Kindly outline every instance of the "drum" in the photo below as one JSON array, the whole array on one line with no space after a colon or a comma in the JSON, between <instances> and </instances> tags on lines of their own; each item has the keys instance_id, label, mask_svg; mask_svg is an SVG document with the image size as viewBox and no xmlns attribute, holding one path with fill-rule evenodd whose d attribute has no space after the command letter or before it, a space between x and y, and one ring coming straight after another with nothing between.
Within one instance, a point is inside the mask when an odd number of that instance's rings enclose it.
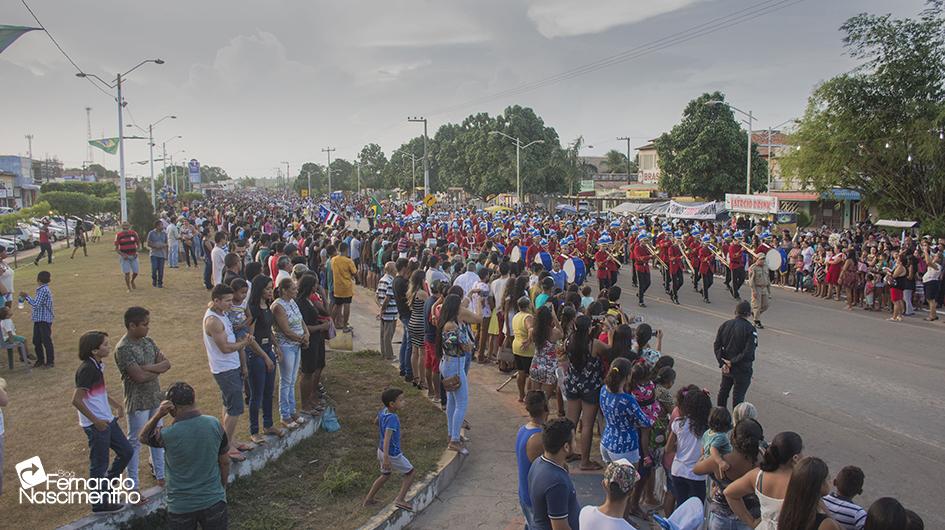
<instances>
[{"instance_id":1,"label":"drum","mask_svg":"<svg viewBox=\"0 0 945 530\"><path fill-rule=\"evenodd\" d=\"M767 268L772 271L777 271L780 269L782 262L782 257L780 253L777 249L769 249L765 255L765 260Z\"/></svg>"},{"instance_id":2,"label":"drum","mask_svg":"<svg viewBox=\"0 0 945 530\"><path fill-rule=\"evenodd\" d=\"M568 282L581 286L586 278L586 270L584 262L581 258L573 257L565 261L563 265L563 270L565 271Z\"/></svg>"},{"instance_id":3,"label":"drum","mask_svg":"<svg viewBox=\"0 0 945 530\"><path fill-rule=\"evenodd\" d=\"M528 247L524 245L513 247L510 253L510 257L511 261L518 263L524 261L527 254Z\"/></svg>"},{"instance_id":4,"label":"drum","mask_svg":"<svg viewBox=\"0 0 945 530\"><path fill-rule=\"evenodd\" d=\"M500 243L495 243L494 245L498 252L501 257L505 254L505 245L504 245Z\"/></svg>"},{"instance_id":5,"label":"drum","mask_svg":"<svg viewBox=\"0 0 945 530\"><path fill-rule=\"evenodd\" d=\"M544 267L547 272L552 270L553 259L550 253L546 252L540 252L535 256L534 263L540 264Z\"/></svg>"}]
</instances>

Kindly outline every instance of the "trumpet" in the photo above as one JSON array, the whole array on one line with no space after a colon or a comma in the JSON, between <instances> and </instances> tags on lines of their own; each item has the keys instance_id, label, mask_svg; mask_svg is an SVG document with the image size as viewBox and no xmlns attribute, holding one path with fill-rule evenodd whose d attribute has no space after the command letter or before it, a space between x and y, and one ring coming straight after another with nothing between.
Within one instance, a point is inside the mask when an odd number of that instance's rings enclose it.
<instances>
[{"instance_id":1,"label":"trumpet","mask_svg":"<svg viewBox=\"0 0 945 530\"><path fill-rule=\"evenodd\" d=\"M755 259L758 259L763 256L761 254L750 249L748 246L742 245L743 250L746 252L750 255Z\"/></svg>"},{"instance_id":2,"label":"trumpet","mask_svg":"<svg viewBox=\"0 0 945 530\"><path fill-rule=\"evenodd\" d=\"M653 246L647 243L645 241L640 243L646 248L648 252L650 252L651 256L661 263L663 267L668 269L667 264L659 257L658 252Z\"/></svg>"},{"instance_id":3,"label":"trumpet","mask_svg":"<svg viewBox=\"0 0 945 530\"><path fill-rule=\"evenodd\" d=\"M679 249L684 260L688 266L691 273L696 272L693 266L686 253L686 249L683 246L681 242L677 239L676 244Z\"/></svg>"},{"instance_id":4,"label":"trumpet","mask_svg":"<svg viewBox=\"0 0 945 530\"><path fill-rule=\"evenodd\" d=\"M723 266L730 269L730 267L725 258L721 253L721 251L711 244L706 244L710 251Z\"/></svg>"}]
</instances>

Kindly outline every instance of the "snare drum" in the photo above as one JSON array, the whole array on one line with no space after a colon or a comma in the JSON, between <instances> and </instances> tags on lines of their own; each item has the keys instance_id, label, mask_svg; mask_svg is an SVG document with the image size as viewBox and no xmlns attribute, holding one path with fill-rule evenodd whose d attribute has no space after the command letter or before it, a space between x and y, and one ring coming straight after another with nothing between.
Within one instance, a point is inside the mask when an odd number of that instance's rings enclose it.
<instances>
[{"instance_id":1,"label":"snare drum","mask_svg":"<svg viewBox=\"0 0 945 530\"><path fill-rule=\"evenodd\" d=\"M577 285L582 285L586 278L586 268L583 260L577 257L573 257L566 260L563 265L563 269L566 274L567 280L569 283L573 283Z\"/></svg>"},{"instance_id":2,"label":"snare drum","mask_svg":"<svg viewBox=\"0 0 945 530\"><path fill-rule=\"evenodd\" d=\"M546 271L552 271L552 263L553 259L550 253L546 252L540 252L535 256L534 263L540 264L544 267Z\"/></svg>"}]
</instances>

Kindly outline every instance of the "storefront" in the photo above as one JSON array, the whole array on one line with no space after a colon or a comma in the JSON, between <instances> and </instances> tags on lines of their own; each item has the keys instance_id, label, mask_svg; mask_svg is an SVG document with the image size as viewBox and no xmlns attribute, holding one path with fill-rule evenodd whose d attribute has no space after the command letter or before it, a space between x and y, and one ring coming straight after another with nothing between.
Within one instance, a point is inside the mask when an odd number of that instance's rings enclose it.
<instances>
[{"instance_id":1,"label":"storefront","mask_svg":"<svg viewBox=\"0 0 945 530\"><path fill-rule=\"evenodd\" d=\"M855 190L844 188L833 188L822 193L812 192L795 192L789 191L781 192L775 191L770 194L780 198L781 210L806 215L810 221L810 226L819 227L825 225L830 228L837 229L843 229L848 228L865 219L868 211L862 206L862 198L861 193Z\"/></svg>"}]
</instances>

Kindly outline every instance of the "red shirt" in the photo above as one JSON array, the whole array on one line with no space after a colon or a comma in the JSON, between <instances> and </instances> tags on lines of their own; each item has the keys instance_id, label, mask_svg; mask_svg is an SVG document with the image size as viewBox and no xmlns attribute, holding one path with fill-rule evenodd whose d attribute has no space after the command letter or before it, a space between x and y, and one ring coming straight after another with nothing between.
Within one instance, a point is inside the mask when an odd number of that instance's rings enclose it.
<instances>
[{"instance_id":1,"label":"red shirt","mask_svg":"<svg viewBox=\"0 0 945 530\"><path fill-rule=\"evenodd\" d=\"M49 235L49 231L48 227L44 226L39 230L39 244L47 244L50 242Z\"/></svg>"},{"instance_id":2,"label":"red shirt","mask_svg":"<svg viewBox=\"0 0 945 530\"><path fill-rule=\"evenodd\" d=\"M597 277L600 279L608 279L610 276L610 271L607 264L609 260L609 255L601 249L593 256L597 271Z\"/></svg>"},{"instance_id":3,"label":"red shirt","mask_svg":"<svg viewBox=\"0 0 945 530\"><path fill-rule=\"evenodd\" d=\"M116 235L115 244L116 250L124 254L135 255L137 254L137 250L139 243L139 237L135 230L120 231Z\"/></svg>"},{"instance_id":4,"label":"red shirt","mask_svg":"<svg viewBox=\"0 0 945 530\"><path fill-rule=\"evenodd\" d=\"M711 274L715 256L707 246L700 247L698 259L699 263L698 267L701 275Z\"/></svg>"},{"instance_id":5,"label":"red shirt","mask_svg":"<svg viewBox=\"0 0 945 530\"><path fill-rule=\"evenodd\" d=\"M744 269L743 256L743 250L740 244L731 244L728 249L729 265L732 270L740 269Z\"/></svg>"},{"instance_id":6,"label":"red shirt","mask_svg":"<svg viewBox=\"0 0 945 530\"><path fill-rule=\"evenodd\" d=\"M668 260L667 264L669 265L670 273L675 274L682 270L682 254L677 245L672 245L667 247Z\"/></svg>"},{"instance_id":7,"label":"red shirt","mask_svg":"<svg viewBox=\"0 0 945 530\"><path fill-rule=\"evenodd\" d=\"M635 246L633 253L634 261L634 265L637 272L649 272L649 260L651 257L651 253L641 243Z\"/></svg>"}]
</instances>

